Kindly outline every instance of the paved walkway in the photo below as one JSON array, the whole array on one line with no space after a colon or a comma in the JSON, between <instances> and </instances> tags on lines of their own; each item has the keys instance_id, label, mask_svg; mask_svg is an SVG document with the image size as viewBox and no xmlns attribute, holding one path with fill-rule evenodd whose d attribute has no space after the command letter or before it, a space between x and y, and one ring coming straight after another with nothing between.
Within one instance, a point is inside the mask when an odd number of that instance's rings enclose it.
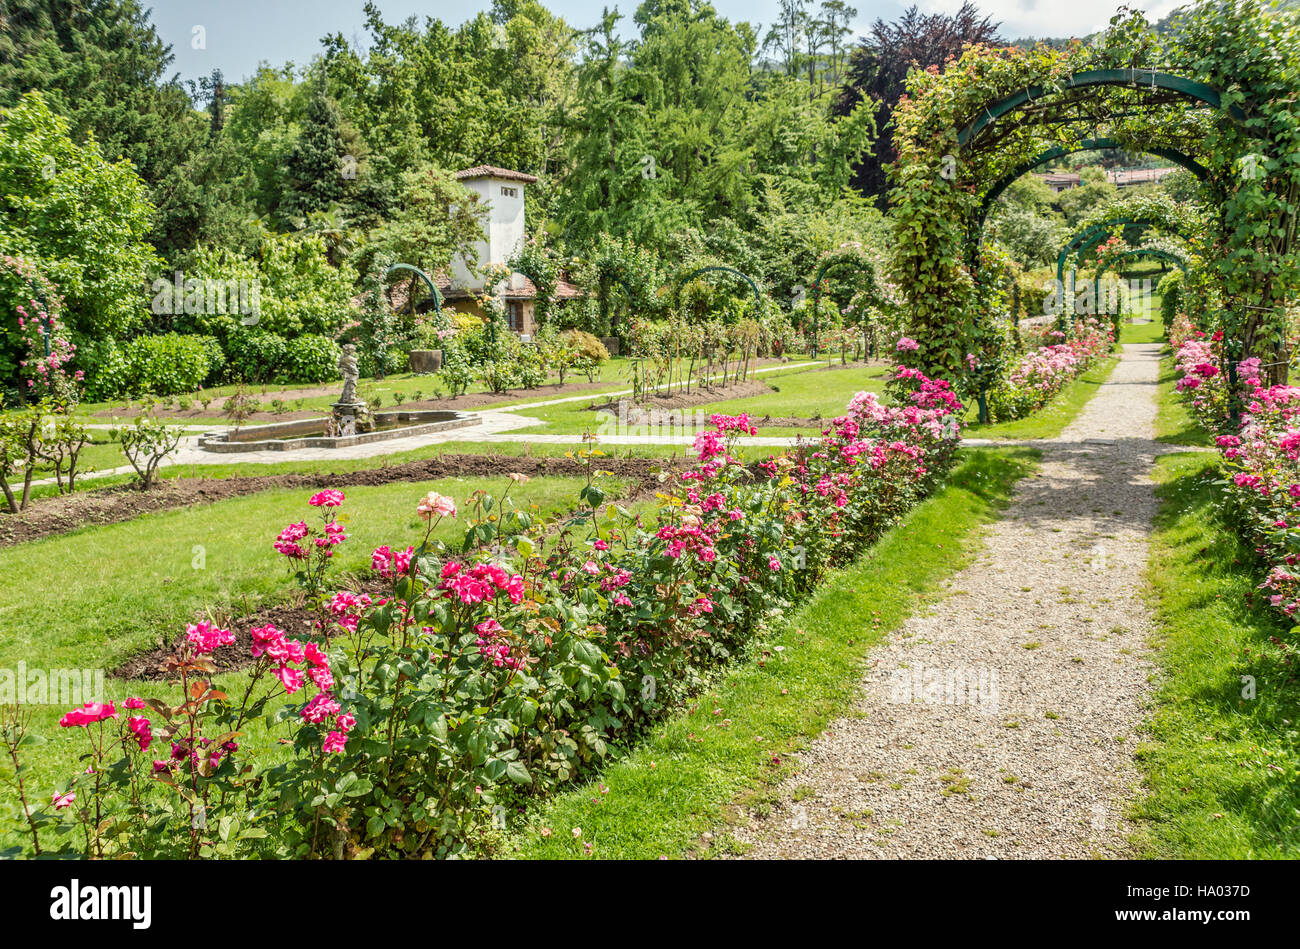
<instances>
[{"instance_id":1,"label":"paved walkway","mask_svg":"<svg viewBox=\"0 0 1300 949\"><path fill-rule=\"evenodd\" d=\"M599 392L514 404L502 409L472 410L478 421L474 425L411 437L389 439L341 448L301 448L284 451L275 450L222 453L204 451L197 444L202 433L227 431L228 427L219 423L178 426L196 434L184 436L179 446L161 465L274 464L298 461L377 458L446 442L516 442L538 444L582 444L582 434L548 433L528 433L520 430L545 424L543 420L517 413L559 404L617 398L633 394L633 389ZM607 445L668 445L691 446L695 435L647 435L598 430L600 442ZM78 474L79 482L133 472L129 464ZM797 442L795 437L758 437L745 440L746 444L767 447L787 447ZM755 374L804 368L821 364L817 361L771 365L754 369ZM86 426L95 429L109 429L116 426L108 423L95 423ZM53 477L33 481L34 485L53 484Z\"/></svg>"},{"instance_id":2,"label":"paved walkway","mask_svg":"<svg viewBox=\"0 0 1300 949\"><path fill-rule=\"evenodd\" d=\"M915 616L872 653L854 716L837 721L798 756L798 771L782 786L783 800L766 820L755 817L735 834L759 858L1084 858L1125 855L1131 826L1124 815L1141 779L1132 759L1141 735L1152 670L1147 643L1151 620L1143 598L1143 577L1156 502L1150 473L1155 455L1169 448L1153 441L1160 345L1127 345L1116 371L1058 439L1035 443L1044 451L1039 471L1018 486L1010 509L988 530L980 554L947 584L947 596L926 615Z\"/></svg>"}]
</instances>

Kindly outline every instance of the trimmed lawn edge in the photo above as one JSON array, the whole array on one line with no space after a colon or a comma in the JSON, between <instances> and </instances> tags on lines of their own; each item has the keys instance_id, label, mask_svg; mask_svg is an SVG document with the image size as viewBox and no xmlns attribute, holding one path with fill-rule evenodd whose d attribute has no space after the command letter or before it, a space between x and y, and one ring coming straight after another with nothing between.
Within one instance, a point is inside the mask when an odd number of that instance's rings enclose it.
<instances>
[{"instance_id":1,"label":"trimmed lawn edge","mask_svg":"<svg viewBox=\"0 0 1300 949\"><path fill-rule=\"evenodd\" d=\"M922 606L942 596L938 583L965 566L982 544L982 526L994 520L1009 502L1014 485L1032 471L1038 452L1028 448L964 449L946 487L916 508L856 562L827 576L815 598L776 622L685 711L658 725L631 753L582 786L535 805L522 832L507 841L506 855L524 859L652 859L681 856L701 847L701 836L726 822L736 801L778 783L789 768L784 756L801 747L852 706L869 649Z\"/></svg>"},{"instance_id":2,"label":"trimmed lawn edge","mask_svg":"<svg viewBox=\"0 0 1300 949\"><path fill-rule=\"evenodd\" d=\"M1160 502L1146 581L1155 615L1154 643L1160 672L1148 729L1150 738L1139 747L1137 761L1145 776L1144 794L1134 805L1133 816L1143 823L1133 839L1143 856L1166 859L1300 858L1300 694L1293 633L1255 588L1263 573L1260 562L1220 516L1221 491L1217 457L1198 452L1161 456L1154 473Z\"/></svg>"}]
</instances>

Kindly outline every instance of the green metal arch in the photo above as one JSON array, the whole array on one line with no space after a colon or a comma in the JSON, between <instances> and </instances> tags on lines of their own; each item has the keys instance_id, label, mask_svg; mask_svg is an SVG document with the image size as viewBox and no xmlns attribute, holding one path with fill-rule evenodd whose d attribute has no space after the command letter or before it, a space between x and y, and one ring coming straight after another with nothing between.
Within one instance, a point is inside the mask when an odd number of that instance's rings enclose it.
<instances>
[{"instance_id":1,"label":"green metal arch","mask_svg":"<svg viewBox=\"0 0 1300 949\"><path fill-rule=\"evenodd\" d=\"M1097 86L1148 86L1153 89L1164 89L1205 103L1217 109L1223 105L1219 91L1204 83L1155 70L1130 68L1088 70L1068 77L1060 83L1059 89L1035 86L1006 97L988 106L958 134L958 145L964 147L981 131L999 118L1031 101L1052 95L1061 90ZM1234 105L1229 109L1233 120L1242 121L1247 117L1242 109Z\"/></svg>"},{"instance_id":2,"label":"green metal arch","mask_svg":"<svg viewBox=\"0 0 1300 949\"><path fill-rule=\"evenodd\" d=\"M677 282L678 293L680 294L680 288L697 277L710 272L721 272L728 273L738 276L746 282L753 293L756 305L755 318L762 312L762 295L754 280L744 273L732 267L717 265L711 265L696 269L680 278Z\"/></svg>"},{"instance_id":3,"label":"green metal arch","mask_svg":"<svg viewBox=\"0 0 1300 949\"><path fill-rule=\"evenodd\" d=\"M631 284L627 278L623 268L619 266L617 267L602 267L597 270L597 280L598 282L607 277L613 278L622 286L628 298L629 303L634 303L637 299Z\"/></svg>"},{"instance_id":4,"label":"green metal arch","mask_svg":"<svg viewBox=\"0 0 1300 949\"><path fill-rule=\"evenodd\" d=\"M1063 282L1065 264L1071 254L1081 255L1117 228L1122 228L1131 226L1158 227L1164 228L1163 222L1157 219L1146 217L1130 218L1126 217L1094 224L1077 232L1066 244L1058 256L1057 269L1057 281Z\"/></svg>"},{"instance_id":5,"label":"green metal arch","mask_svg":"<svg viewBox=\"0 0 1300 949\"><path fill-rule=\"evenodd\" d=\"M1153 257L1171 262L1177 265L1185 275L1189 272L1185 259L1176 254L1156 248L1138 248L1118 255L1098 269L1094 279L1098 284L1103 275L1122 260L1133 257L1142 256Z\"/></svg>"},{"instance_id":6,"label":"green metal arch","mask_svg":"<svg viewBox=\"0 0 1300 949\"><path fill-rule=\"evenodd\" d=\"M1099 268L1093 278L1093 300L1100 300L1101 279L1109 270L1124 259L1141 256L1152 257L1172 262L1178 266L1186 276L1188 272L1186 262L1176 254L1156 248L1139 248L1119 254L1110 261Z\"/></svg>"},{"instance_id":7,"label":"green metal arch","mask_svg":"<svg viewBox=\"0 0 1300 949\"><path fill-rule=\"evenodd\" d=\"M994 202L1015 180L1037 167L1062 157L1084 151L1123 149L1157 155L1174 162L1189 171L1200 180L1206 180L1209 171L1190 156L1178 150L1156 146L1139 147L1123 144L1113 138L1083 139L1072 145L1058 145L1048 149L1031 159L1019 165L995 182L985 194L979 211L975 231L979 233Z\"/></svg>"},{"instance_id":8,"label":"green metal arch","mask_svg":"<svg viewBox=\"0 0 1300 949\"><path fill-rule=\"evenodd\" d=\"M1058 256L1057 275L1058 328L1064 329L1066 286L1064 279L1064 269L1070 254L1077 254L1081 264L1084 254L1116 229L1122 229L1129 226L1157 227L1173 233L1160 219L1146 217L1130 218L1126 217L1104 222L1099 222L1082 229L1071 237ZM1099 293L1101 272L1094 275L1094 293ZM1069 291L1073 293L1073 277Z\"/></svg>"},{"instance_id":9,"label":"green metal arch","mask_svg":"<svg viewBox=\"0 0 1300 949\"><path fill-rule=\"evenodd\" d=\"M432 279L422 270L410 264L404 263L395 263L384 272L386 277L397 271L409 271L418 276L426 285L430 291L434 301L435 312L441 315L442 303L442 297Z\"/></svg>"},{"instance_id":10,"label":"green metal arch","mask_svg":"<svg viewBox=\"0 0 1300 949\"><path fill-rule=\"evenodd\" d=\"M812 284L813 298L813 334L812 357L817 358L819 335L820 297L824 280L829 271L842 265L852 265L861 272L866 274L871 285L872 292L878 294L879 290L873 269L855 255L839 254L826 259L819 268Z\"/></svg>"}]
</instances>

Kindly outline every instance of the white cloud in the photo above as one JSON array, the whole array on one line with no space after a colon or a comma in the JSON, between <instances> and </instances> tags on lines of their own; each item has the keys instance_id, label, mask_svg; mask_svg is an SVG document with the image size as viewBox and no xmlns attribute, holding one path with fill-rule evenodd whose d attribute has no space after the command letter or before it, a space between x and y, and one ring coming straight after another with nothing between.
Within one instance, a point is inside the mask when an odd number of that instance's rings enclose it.
<instances>
[{"instance_id":1,"label":"white cloud","mask_svg":"<svg viewBox=\"0 0 1300 949\"><path fill-rule=\"evenodd\" d=\"M1120 0L987 0L975 0L982 13L1001 23L1001 34L1008 39L1030 36L1041 37L1084 36L1105 28L1120 6ZM1153 23L1176 8L1186 4L1186 0L1131 0L1129 5L1143 10ZM961 0L917 0L919 7L926 12L954 13L961 5Z\"/></svg>"}]
</instances>

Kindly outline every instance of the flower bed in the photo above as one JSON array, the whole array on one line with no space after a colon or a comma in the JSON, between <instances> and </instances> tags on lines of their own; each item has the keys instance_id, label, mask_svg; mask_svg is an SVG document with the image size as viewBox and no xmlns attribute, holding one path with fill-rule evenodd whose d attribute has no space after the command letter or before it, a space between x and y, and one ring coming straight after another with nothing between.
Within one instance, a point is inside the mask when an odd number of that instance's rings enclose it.
<instances>
[{"instance_id":1,"label":"flower bed","mask_svg":"<svg viewBox=\"0 0 1300 949\"><path fill-rule=\"evenodd\" d=\"M1178 380L1175 386L1206 431L1219 432L1215 440L1221 454L1229 514L1269 569L1259 588L1288 619L1300 609L1300 388L1292 386L1265 386L1258 357L1236 364L1241 408L1240 425L1236 432L1228 430L1229 389L1223 365L1222 332L1210 336L1192 326L1185 316L1178 316L1170 332Z\"/></svg>"},{"instance_id":2,"label":"flower bed","mask_svg":"<svg viewBox=\"0 0 1300 949\"><path fill-rule=\"evenodd\" d=\"M448 856L484 851L529 797L545 794L592 771L698 689L707 673L744 648L767 621L814 589L826 570L850 561L940 482L960 440L963 406L946 384L901 367L891 383L896 406L861 392L816 440L752 469L733 457L737 440L756 431L747 417L713 416L714 429L695 439L699 462L660 494L661 506L649 523L604 503L596 448L578 453L589 466L579 513L560 523L542 523L510 503L509 486L498 499L479 492L464 503L432 494L415 507L428 526L422 537L379 547L371 557L378 590L330 592L329 567L337 546L348 541L343 492L321 491L308 502L320 510L319 526L296 520L277 535L273 548L294 570L318 619L310 641L293 640L271 625L251 630L253 666L241 697L212 688L210 651L231 641L229 630L193 625L168 667L182 686L177 705L152 699L88 705L65 716L64 727L86 729L90 765L42 807L21 791L33 851L114 857L282 857ZM293 745L292 759L277 763L245 741L248 723L260 718ZM466 520L465 540L453 550L430 537L447 516ZM21 721L0 728L12 757L23 742Z\"/></svg>"},{"instance_id":3,"label":"flower bed","mask_svg":"<svg viewBox=\"0 0 1300 949\"><path fill-rule=\"evenodd\" d=\"M1007 371L1003 377L988 393L988 406L993 421L1007 421L1022 418L1043 406L1071 381L1112 350L1114 337L1110 327L1088 319L1078 326L1076 335L1067 338L1060 330L1051 330L1047 337L1059 340L1024 353Z\"/></svg>"}]
</instances>

